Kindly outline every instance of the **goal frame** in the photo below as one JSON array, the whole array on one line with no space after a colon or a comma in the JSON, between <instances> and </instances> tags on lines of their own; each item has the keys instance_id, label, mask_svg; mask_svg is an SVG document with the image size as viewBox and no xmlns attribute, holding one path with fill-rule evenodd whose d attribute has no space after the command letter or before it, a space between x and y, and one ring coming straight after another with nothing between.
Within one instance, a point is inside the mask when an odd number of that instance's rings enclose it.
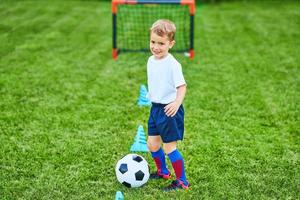
<instances>
[{"instance_id":1,"label":"goal frame","mask_svg":"<svg viewBox=\"0 0 300 200\"><path fill-rule=\"evenodd\" d=\"M189 36L190 34L189 43L189 47L188 51L189 55L190 58L194 58L194 25L195 5L195 0L112 0L112 28L113 28L112 55L113 59L117 59L119 52L120 54L117 44L117 18L118 6L124 4L168 4L189 6L190 22L190 31Z\"/></svg>"}]
</instances>

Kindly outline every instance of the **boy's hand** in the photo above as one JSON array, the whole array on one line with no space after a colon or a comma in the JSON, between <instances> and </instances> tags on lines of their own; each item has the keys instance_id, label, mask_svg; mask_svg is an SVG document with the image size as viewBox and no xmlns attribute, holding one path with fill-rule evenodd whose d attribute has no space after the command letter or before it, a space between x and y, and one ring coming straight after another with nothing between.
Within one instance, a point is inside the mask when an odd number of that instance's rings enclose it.
<instances>
[{"instance_id":1,"label":"boy's hand","mask_svg":"<svg viewBox=\"0 0 300 200\"><path fill-rule=\"evenodd\" d=\"M172 116L171 117L175 116L175 115L177 112L180 106L180 105L181 104L176 101L173 102L169 104L164 107L164 111L168 117Z\"/></svg>"}]
</instances>

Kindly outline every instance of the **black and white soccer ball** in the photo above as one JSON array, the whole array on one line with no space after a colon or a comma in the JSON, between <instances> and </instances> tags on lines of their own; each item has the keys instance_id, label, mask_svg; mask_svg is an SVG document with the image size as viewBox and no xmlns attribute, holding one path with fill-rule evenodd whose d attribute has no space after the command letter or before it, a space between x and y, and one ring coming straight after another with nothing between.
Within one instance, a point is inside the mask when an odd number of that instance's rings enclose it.
<instances>
[{"instance_id":1,"label":"black and white soccer ball","mask_svg":"<svg viewBox=\"0 0 300 200\"><path fill-rule=\"evenodd\" d=\"M147 162L142 156L135 154L128 154L118 161L115 168L117 180L122 184L129 188L132 187L139 187L145 184L148 180L150 175L149 170L149 166Z\"/></svg>"}]
</instances>

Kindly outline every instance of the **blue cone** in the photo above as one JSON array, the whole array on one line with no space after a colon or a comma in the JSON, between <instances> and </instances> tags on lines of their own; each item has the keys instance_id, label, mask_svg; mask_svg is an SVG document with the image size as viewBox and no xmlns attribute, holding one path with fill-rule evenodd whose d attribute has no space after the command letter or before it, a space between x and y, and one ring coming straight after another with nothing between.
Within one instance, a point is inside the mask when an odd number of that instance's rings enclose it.
<instances>
[{"instance_id":1,"label":"blue cone","mask_svg":"<svg viewBox=\"0 0 300 200\"><path fill-rule=\"evenodd\" d=\"M134 144L131 146L130 151L135 152L149 152L147 145L146 136L142 125L139 125L137 132L137 133L134 140Z\"/></svg>"},{"instance_id":2,"label":"blue cone","mask_svg":"<svg viewBox=\"0 0 300 200\"><path fill-rule=\"evenodd\" d=\"M140 95L138 101L138 105L141 106L147 106L151 105L151 103L149 99L147 97L148 92L146 87L145 85L141 85L140 90Z\"/></svg>"},{"instance_id":3,"label":"blue cone","mask_svg":"<svg viewBox=\"0 0 300 200\"><path fill-rule=\"evenodd\" d=\"M124 200L124 197L121 191L117 191L116 194L115 200Z\"/></svg>"}]
</instances>

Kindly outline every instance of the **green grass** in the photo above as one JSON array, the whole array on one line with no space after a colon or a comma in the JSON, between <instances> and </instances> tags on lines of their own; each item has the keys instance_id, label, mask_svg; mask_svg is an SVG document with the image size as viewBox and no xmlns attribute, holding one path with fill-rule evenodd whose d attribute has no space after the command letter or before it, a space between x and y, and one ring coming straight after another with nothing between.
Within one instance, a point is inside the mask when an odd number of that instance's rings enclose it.
<instances>
[{"instance_id":1,"label":"green grass","mask_svg":"<svg viewBox=\"0 0 300 200\"><path fill-rule=\"evenodd\" d=\"M300 199L300 169L299 165L300 139L299 129L300 75L300 3L296 1L238 2L197 5L195 39L196 58L191 61L181 55L175 55L182 64L188 87L187 95L185 100L186 122L185 140L178 145L184 156L187 176L192 186L190 191L164 193L159 190L167 183L163 181L149 181L144 187L137 189L127 189L116 181L114 170L117 160L128 153L139 123L146 126L149 109L136 106L140 84L146 83L146 63L148 54L121 54L117 62L111 59L111 11L109 2L75 1L0 1L0 181L0 199L113 199L116 191L121 190L127 199ZM149 162L153 170L154 165L149 154L142 154Z\"/></svg>"}]
</instances>

